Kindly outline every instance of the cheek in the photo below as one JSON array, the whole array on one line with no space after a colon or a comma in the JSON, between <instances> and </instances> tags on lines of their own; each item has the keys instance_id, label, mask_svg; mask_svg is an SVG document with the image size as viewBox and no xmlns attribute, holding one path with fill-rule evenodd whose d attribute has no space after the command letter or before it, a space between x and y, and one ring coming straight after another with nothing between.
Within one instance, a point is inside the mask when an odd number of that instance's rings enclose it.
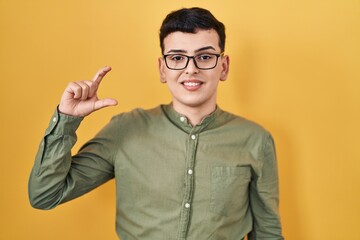
<instances>
[{"instance_id":1,"label":"cheek","mask_svg":"<svg viewBox=\"0 0 360 240\"><path fill-rule=\"evenodd\" d=\"M178 81L178 79L179 79L181 75L181 71L169 70L167 71L165 71L165 76L167 81Z\"/></svg>"},{"instance_id":2,"label":"cheek","mask_svg":"<svg viewBox=\"0 0 360 240\"><path fill-rule=\"evenodd\" d=\"M206 76L208 80L215 83L219 81L220 80L222 76L222 72L221 69L213 69L215 70L211 72L207 72Z\"/></svg>"}]
</instances>

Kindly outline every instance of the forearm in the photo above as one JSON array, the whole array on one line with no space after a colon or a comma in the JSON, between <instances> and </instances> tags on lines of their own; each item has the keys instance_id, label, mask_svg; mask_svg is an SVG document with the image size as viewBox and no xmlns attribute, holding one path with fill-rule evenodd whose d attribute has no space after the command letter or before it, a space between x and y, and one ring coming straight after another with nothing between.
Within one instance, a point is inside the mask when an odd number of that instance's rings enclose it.
<instances>
[{"instance_id":1,"label":"forearm","mask_svg":"<svg viewBox=\"0 0 360 240\"><path fill-rule=\"evenodd\" d=\"M44 137L40 145L30 177L29 182L29 196L32 207L46 209L52 208L62 202L70 200L87 192L113 177L113 167L108 161L108 157L104 157L104 151L97 152L91 149L102 148L95 142L92 144L96 147L90 149L90 154L84 153L72 158L71 155L71 149L76 141L76 137L75 132L79 125L83 117L88 115L95 111L105 107L117 105L117 100L109 98L100 99L96 96L99 85L103 78L112 68L106 66L100 69L96 74L92 80L87 80L74 82L70 82L64 92L60 101L59 108L63 114L56 110Z\"/></svg>"},{"instance_id":2,"label":"forearm","mask_svg":"<svg viewBox=\"0 0 360 240\"><path fill-rule=\"evenodd\" d=\"M75 132L81 121L81 118L76 118L59 114L56 110L43 139L42 140L35 158L35 163L31 172L29 183L29 197L31 205L36 208L45 209L49 209L58 205L64 197L64 192L66 192L67 183L67 179L71 166L72 159L71 154L71 149L76 141L76 137Z\"/></svg>"}]
</instances>

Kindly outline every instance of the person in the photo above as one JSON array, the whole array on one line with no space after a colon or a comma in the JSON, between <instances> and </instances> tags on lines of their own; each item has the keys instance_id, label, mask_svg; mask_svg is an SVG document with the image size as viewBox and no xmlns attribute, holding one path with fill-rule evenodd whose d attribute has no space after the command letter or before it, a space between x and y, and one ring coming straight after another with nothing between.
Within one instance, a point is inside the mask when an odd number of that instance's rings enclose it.
<instances>
[{"instance_id":1,"label":"person","mask_svg":"<svg viewBox=\"0 0 360 240\"><path fill-rule=\"evenodd\" d=\"M116 105L117 101L111 98L99 99L97 93L100 83L111 68L106 66L100 69L92 80L70 83L65 90L38 150L29 181L29 197L33 208L50 209L80 196L114 178L116 183L116 231L120 239L190 239L194 240L211 239L259 239L283 239L278 208L278 170L273 139L270 133L258 124L220 109L217 103L217 91L219 82L227 79L229 68L229 56L224 54L225 46L225 27L208 10L200 8L184 8L169 13L163 22L160 31L160 43L162 56L157 60L161 82L167 84L172 96L171 103L160 105L151 109L137 109L115 116L97 135L82 146L76 155L71 156L71 149L77 140L75 132L84 117L101 108Z\"/></svg>"}]
</instances>

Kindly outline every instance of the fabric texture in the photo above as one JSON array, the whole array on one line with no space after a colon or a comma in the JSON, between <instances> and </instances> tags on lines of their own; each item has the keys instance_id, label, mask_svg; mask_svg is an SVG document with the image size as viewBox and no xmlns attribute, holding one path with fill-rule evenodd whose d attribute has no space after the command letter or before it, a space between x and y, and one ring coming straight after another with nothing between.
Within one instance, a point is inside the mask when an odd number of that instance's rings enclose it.
<instances>
[{"instance_id":1,"label":"fabric texture","mask_svg":"<svg viewBox=\"0 0 360 240\"><path fill-rule=\"evenodd\" d=\"M85 144L76 155L71 156L71 149L77 140L75 132L83 118L67 116L55 111L38 151L29 181L29 195L31 204L36 208L49 209L80 196L114 178L116 182L116 232L122 240L144 239L185 240L214 239L241 240L247 235L250 240L282 240L280 219L278 209L278 178L276 157L273 139L267 130L256 124L241 117L233 115L218 108L198 125L192 127L186 117L174 111L170 103L148 110L138 109L117 115L92 139Z\"/></svg>"}]
</instances>

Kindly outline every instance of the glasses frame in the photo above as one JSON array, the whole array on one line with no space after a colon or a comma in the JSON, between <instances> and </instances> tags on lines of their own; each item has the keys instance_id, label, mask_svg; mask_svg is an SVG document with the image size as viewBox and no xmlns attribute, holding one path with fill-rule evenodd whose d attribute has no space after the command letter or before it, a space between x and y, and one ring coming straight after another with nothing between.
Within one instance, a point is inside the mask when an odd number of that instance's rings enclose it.
<instances>
[{"instance_id":1,"label":"glasses frame","mask_svg":"<svg viewBox=\"0 0 360 240\"><path fill-rule=\"evenodd\" d=\"M206 53L206 55L209 55L216 56L216 62L214 66L210 68L201 68L198 66L196 61L195 58L196 57L200 55L205 55L205 53L192 56L188 56L183 54L167 54L163 55L163 58L168 69L173 70L182 70L186 69L189 63L190 59L193 59L194 64L196 67L197 68L201 70L208 70L213 69L217 66L219 57L222 57L224 54L224 52L223 52L219 54L215 53ZM171 56L172 55L180 55L187 58L187 61L184 67L182 68L173 68L169 67L166 58L167 56Z\"/></svg>"}]
</instances>

